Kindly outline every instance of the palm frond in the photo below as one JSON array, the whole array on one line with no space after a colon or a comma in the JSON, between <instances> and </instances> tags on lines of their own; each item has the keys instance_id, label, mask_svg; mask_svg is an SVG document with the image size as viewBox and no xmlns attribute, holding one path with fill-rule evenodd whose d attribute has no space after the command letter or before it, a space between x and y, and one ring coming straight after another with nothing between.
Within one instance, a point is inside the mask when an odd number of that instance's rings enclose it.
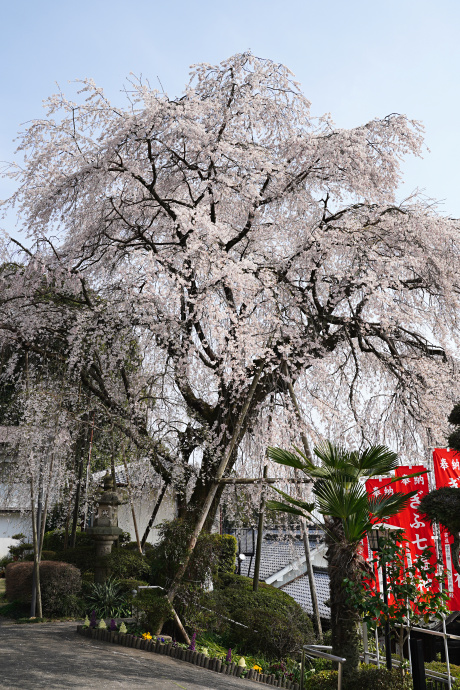
<instances>
[{"instance_id":1,"label":"palm frond","mask_svg":"<svg viewBox=\"0 0 460 690\"><path fill-rule=\"evenodd\" d=\"M277 488L273 487L276 492L280 494L283 498L291 504L297 506L302 509L310 513L315 509L315 503L307 503L299 499L296 499L288 494Z\"/></svg>"},{"instance_id":2,"label":"palm frond","mask_svg":"<svg viewBox=\"0 0 460 690\"><path fill-rule=\"evenodd\" d=\"M303 517L307 517L303 511L296 507L292 505L283 503L279 501L273 500L266 500L266 507L271 510L288 513Z\"/></svg>"},{"instance_id":3,"label":"palm frond","mask_svg":"<svg viewBox=\"0 0 460 690\"><path fill-rule=\"evenodd\" d=\"M330 469L341 470L345 470L350 464L350 453L342 446L333 444L329 441L325 441L325 442L315 447L314 450L315 455L321 460L323 467L326 467Z\"/></svg>"},{"instance_id":4,"label":"palm frond","mask_svg":"<svg viewBox=\"0 0 460 690\"><path fill-rule=\"evenodd\" d=\"M398 455L382 445L374 445L365 450L361 453L356 455L356 466L361 477L365 476L369 477L388 474L398 466Z\"/></svg>"},{"instance_id":5,"label":"palm frond","mask_svg":"<svg viewBox=\"0 0 460 690\"><path fill-rule=\"evenodd\" d=\"M369 510L375 518L383 519L394 516L404 509L412 497L417 494L417 491L413 491L406 494L399 493L399 492L383 497L379 497L369 496L368 500L369 506Z\"/></svg>"},{"instance_id":6,"label":"palm frond","mask_svg":"<svg viewBox=\"0 0 460 690\"><path fill-rule=\"evenodd\" d=\"M321 513L335 518L346 519L347 516L358 512L367 512L368 508L368 499L365 487L359 483L351 484L341 481L332 482L320 480L315 485L313 492L317 500L318 506Z\"/></svg>"},{"instance_id":7,"label":"palm frond","mask_svg":"<svg viewBox=\"0 0 460 690\"><path fill-rule=\"evenodd\" d=\"M289 451L278 448L272 447L267 447L267 454L270 459L279 464L292 467L299 470L303 471L308 474L309 468L306 462L305 462L297 455Z\"/></svg>"}]
</instances>

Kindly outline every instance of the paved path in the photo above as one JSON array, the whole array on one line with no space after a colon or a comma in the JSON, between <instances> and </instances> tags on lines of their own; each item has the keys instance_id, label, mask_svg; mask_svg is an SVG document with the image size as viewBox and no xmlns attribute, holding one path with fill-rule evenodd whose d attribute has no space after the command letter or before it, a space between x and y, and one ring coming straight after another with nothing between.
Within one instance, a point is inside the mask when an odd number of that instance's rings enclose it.
<instances>
[{"instance_id":1,"label":"paved path","mask_svg":"<svg viewBox=\"0 0 460 690\"><path fill-rule=\"evenodd\" d=\"M69 688L81 690L134 690L147 688L153 690L255 690L256 684L250 681L224 676L169 657L89 639L76 634L76 623L16 624L0 620L0 689L10 689L33 690L42 688L63 690Z\"/></svg>"}]
</instances>

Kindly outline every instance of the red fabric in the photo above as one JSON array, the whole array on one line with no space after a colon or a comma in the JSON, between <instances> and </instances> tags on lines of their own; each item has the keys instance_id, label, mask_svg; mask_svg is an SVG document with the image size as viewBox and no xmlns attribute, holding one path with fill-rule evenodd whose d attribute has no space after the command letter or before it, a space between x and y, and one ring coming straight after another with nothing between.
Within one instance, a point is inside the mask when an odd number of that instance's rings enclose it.
<instances>
[{"instance_id":1,"label":"red fabric","mask_svg":"<svg viewBox=\"0 0 460 690\"><path fill-rule=\"evenodd\" d=\"M393 494L397 489L395 489L395 484L391 484L389 478L383 479L370 479L366 481L366 489L368 494L379 497ZM378 591L382 591L382 572L374 565L376 587ZM374 558L375 554L370 550L367 537L363 540L364 546L364 555L370 561ZM401 526L397 515L387 520L390 525Z\"/></svg>"},{"instance_id":2,"label":"red fabric","mask_svg":"<svg viewBox=\"0 0 460 690\"><path fill-rule=\"evenodd\" d=\"M432 547L431 563L436 562L435 542L432 528L428 521L421 521L417 508L422 498L429 490L427 474L417 477L407 478L391 484L389 478L379 479L371 479L366 482L367 494L378 496L390 495L397 492L405 494L415 490L418 494L410 499L408 507L396 515L386 521L390 524L403 528L405 537L408 541L406 552L407 556L407 562L410 566L414 559L421 554L428 545ZM403 477L426 470L423 466L399 466L395 472L395 476Z\"/></svg>"},{"instance_id":3,"label":"red fabric","mask_svg":"<svg viewBox=\"0 0 460 690\"><path fill-rule=\"evenodd\" d=\"M408 541L408 548L407 558L411 563L420 555L426 547L431 547L431 551L430 564L435 564L437 559L433 529L428 520L422 520L418 508L422 498L429 492L429 482L427 473L416 477L407 477L396 483L398 492L405 493L417 490L417 494L411 498L407 507L399 515L400 525L404 528L405 536ZM421 465L416 466L401 466L396 468L395 475L401 477L419 472L423 472L426 468Z\"/></svg>"},{"instance_id":4,"label":"red fabric","mask_svg":"<svg viewBox=\"0 0 460 690\"><path fill-rule=\"evenodd\" d=\"M460 454L455 451L449 451L445 449L435 449L433 453L434 472L437 489L448 486L456 488L460 488ZM453 538L445 529L441 527L441 534L442 552L444 565L447 571L447 582L448 590L451 595L449 603L451 610L456 611L460 610L460 575L454 570L451 551L451 545L453 542Z\"/></svg>"}]
</instances>

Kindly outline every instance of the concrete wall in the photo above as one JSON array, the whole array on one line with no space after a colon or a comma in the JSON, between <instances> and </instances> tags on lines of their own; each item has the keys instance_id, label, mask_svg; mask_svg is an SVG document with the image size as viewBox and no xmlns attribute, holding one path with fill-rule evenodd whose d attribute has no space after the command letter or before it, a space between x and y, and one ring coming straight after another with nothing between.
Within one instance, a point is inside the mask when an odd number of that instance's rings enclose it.
<instances>
[{"instance_id":1,"label":"concrete wall","mask_svg":"<svg viewBox=\"0 0 460 690\"><path fill-rule=\"evenodd\" d=\"M20 543L10 537L15 534L22 533L26 535L28 541L32 541L31 521L29 516L14 512L2 512L0 509L0 559L8 554L8 549L10 545L15 545Z\"/></svg>"},{"instance_id":2,"label":"concrete wall","mask_svg":"<svg viewBox=\"0 0 460 690\"><path fill-rule=\"evenodd\" d=\"M175 498L173 492L167 491L164 496L154 524L150 531L147 541L153 544L157 542L159 538L157 526L162 522L176 518L176 507ZM138 527L139 537L141 540L146 527L150 519L156 500L158 492L151 492L140 499L136 499L134 503L134 510ZM131 540L136 541L135 532L130 502L119 506L118 513L118 526L131 534Z\"/></svg>"}]
</instances>

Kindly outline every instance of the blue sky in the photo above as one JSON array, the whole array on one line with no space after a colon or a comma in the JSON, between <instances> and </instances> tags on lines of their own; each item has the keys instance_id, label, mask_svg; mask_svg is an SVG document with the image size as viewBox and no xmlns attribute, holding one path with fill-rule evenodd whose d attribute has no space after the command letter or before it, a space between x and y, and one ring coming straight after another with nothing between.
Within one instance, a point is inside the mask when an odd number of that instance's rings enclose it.
<instances>
[{"instance_id":1,"label":"blue sky","mask_svg":"<svg viewBox=\"0 0 460 690\"><path fill-rule=\"evenodd\" d=\"M295 74L311 104L313 116L329 112L339 127L350 127L392 112L404 113L424 123L428 148L423 160L411 159L404 165L405 183L400 192L403 197L418 187L432 198L442 201L441 212L460 218L459 182L460 140L459 130L460 4L457 0L382 0L333 0L321 3L308 0L238 0L223 2L177 0L171 3L140 0L83 0L73 3L55 0L11 2L3 0L1 7L0 45L1 83L0 161L14 160L14 138L22 123L41 115L41 101L56 90L56 81L66 93L75 88L67 82L91 76L114 102L122 103L121 89L130 72L146 77L158 89L158 76L170 97L181 93L188 78L189 65L198 62L217 63L235 53L251 49L254 54L285 63ZM0 199L5 199L13 190L12 183L0 180ZM2 224L5 230L15 234L12 216Z\"/></svg>"}]
</instances>

